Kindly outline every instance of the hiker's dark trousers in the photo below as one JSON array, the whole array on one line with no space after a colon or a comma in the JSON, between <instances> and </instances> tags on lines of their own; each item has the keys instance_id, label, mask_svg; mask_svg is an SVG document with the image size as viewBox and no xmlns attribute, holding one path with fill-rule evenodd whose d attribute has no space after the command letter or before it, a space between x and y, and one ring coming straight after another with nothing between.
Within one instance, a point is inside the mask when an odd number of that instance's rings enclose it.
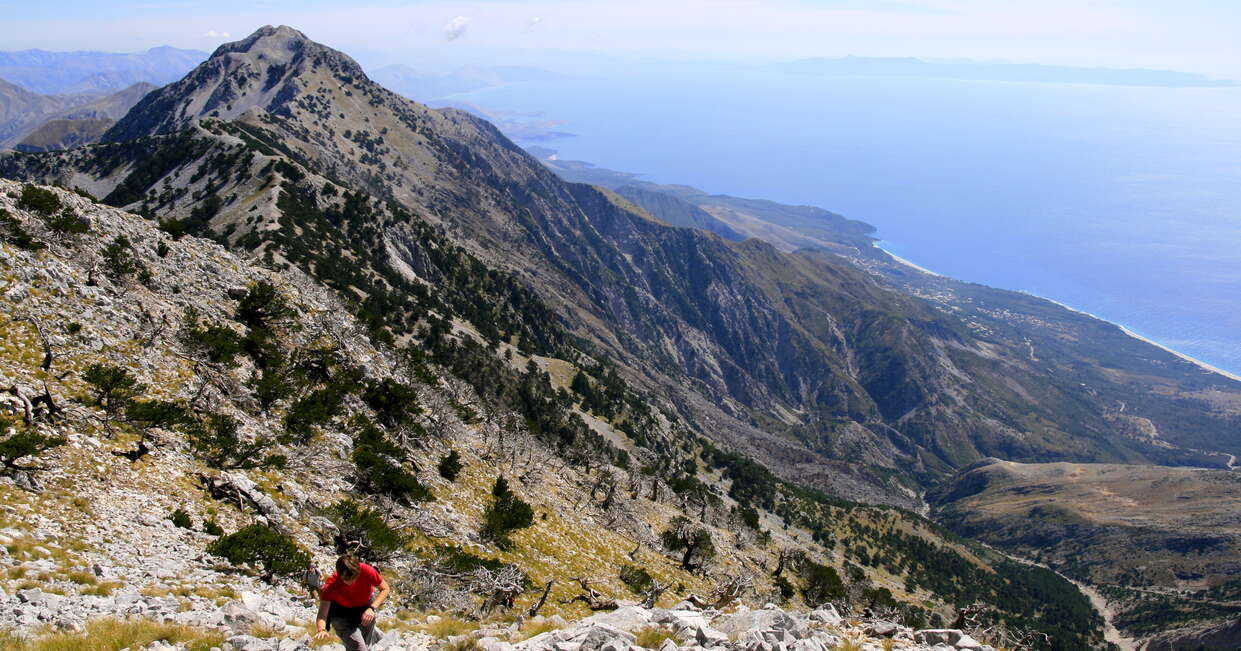
<instances>
[{"instance_id":1,"label":"hiker's dark trousers","mask_svg":"<svg viewBox=\"0 0 1241 651\"><path fill-rule=\"evenodd\" d=\"M338 617L331 619L331 627L340 638L347 651L368 651L383 638L376 628L374 620L369 626L358 625L356 626L346 619Z\"/></svg>"}]
</instances>

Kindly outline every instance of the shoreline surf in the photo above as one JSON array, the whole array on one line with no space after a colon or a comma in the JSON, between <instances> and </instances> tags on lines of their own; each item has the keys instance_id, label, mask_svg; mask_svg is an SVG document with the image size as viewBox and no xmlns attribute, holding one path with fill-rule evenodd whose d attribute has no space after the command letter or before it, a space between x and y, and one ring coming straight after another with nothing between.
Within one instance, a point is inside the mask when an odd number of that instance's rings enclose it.
<instances>
[{"instance_id":1,"label":"shoreline surf","mask_svg":"<svg viewBox=\"0 0 1241 651\"><path fill-rule=\"evenodd\" d=\"M1133 338L1161 349L1206 371L1217 374L1234 381L1241 382L1241 375L1220 368L1181 352L1148 337L1139 334L1124 325L1074 307L1057 300L1022 290L1014 290L1050 302L1070 311L1116 326L1125 334ZM932 276L946 277L942 275L918 265L910 260L903 258L882 247L880 242L871 243L875 248L880 250L899 263Z\"/></svg>"}]
</instances>

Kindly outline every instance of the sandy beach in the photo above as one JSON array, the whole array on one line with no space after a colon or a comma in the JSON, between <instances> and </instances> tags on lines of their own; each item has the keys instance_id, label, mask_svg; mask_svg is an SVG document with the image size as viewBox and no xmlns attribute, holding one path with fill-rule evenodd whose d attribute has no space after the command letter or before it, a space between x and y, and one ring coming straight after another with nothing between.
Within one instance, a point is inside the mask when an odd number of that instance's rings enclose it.
<instances>
[{"instance_id":1,"label":"sandy beach","mask_svg":"<svg viewBox=\"0 0 1241 651\"><path fill-rule=\"evenodd\" d=\"M1085 311L1077 309L1053 299L1038 296L1069 310L1114 325L1127 335L1168 352L1205 370L1223 376L1232 380L1241 382L1241 376L1216 367L1166 346L1134 332L1126 327Z\"/></svg>"}]
</instances>

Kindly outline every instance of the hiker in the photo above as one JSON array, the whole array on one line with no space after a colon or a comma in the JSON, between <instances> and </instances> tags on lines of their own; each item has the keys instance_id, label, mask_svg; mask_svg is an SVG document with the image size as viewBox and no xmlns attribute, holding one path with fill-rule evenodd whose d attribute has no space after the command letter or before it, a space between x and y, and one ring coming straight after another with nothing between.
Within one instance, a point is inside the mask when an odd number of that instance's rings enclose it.
<instances>
[{"instance_id":1,"label":"hiker","mask_svg":"<svg viewBox=\"0 0 1241 651\"><path fill-rule=\"evenodd\" d=\"M304 575L304 585L308 591L310 598L314 601L318 601L323 583L321 573L318 567L313 562L308 565Z\"/></svg>"},{"instance_id":2,"label":"hiker","mask_svg":"<svg viewBox=\"0 0 1241 651\"><path fill-rule=\"evenodd\" d=\"M334 629L348 651L366 651L381 639L375 628L376 611L388 597L390 589L385 579L372 566L360 562L353 554L345 554L336 561L336 571L326 582L320 591L320 605L316 620L315 641L327 640L329 629Z\"/></svg>"}]
</instances>

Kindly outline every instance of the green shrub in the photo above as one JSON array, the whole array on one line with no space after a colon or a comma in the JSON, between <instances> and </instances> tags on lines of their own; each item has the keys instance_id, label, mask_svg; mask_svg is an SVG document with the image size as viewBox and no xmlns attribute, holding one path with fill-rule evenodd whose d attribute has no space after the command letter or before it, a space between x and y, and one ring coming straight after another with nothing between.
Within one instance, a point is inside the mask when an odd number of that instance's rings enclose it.
<instances>
[{"instance_id":1,"label":"green shrub","mask_svg":"<svg viewBox=\"0 0 1241 651\"><path fill-rule=\"evenodd\" d=\"M130 423L142 428L156 428L171 429L181 426L189 421L189 413L185 406L179 402L171 401L151 400L153 401L134 401L125 406L125 417Z\"/></svg>"},{"instance_id":2,"label":"green shrub","mask_svg":"<svg viewBox=\"0 0 1241 651\"><path fill-rule=\"evenodd\" d=\"M61 210L62 204L58 196L52 191L32 185L26 184L22 189L17 205L22 208L49 216Z\"/></svg>"},{"instance_id":3,"label":"green shrub","mask_svg":"<svg viewBox=\"0 0 1241 651\"><path fill-rule=\"evenodd\" d=\"M249 287L247 293L239 302L236 314L237 319L251 328L264 328L269 329L286 323L296 315L296 310L291 306L286 298L270 283L266 281L258 281Z\"/></svg>"},{"instance_id":4,"label":"green shrub","mask_svg":"<svg viewBox=\"0 0 1241 651\"><path fill-rule=\"evenodd\" d=\"M89 222L75 214L67 208L56 215L45 217L44 222L47 227L52 231L58 234L65 235L74 235L87 233L90 229Z\"/></svg>"},{"instance_id":5,"label":"green shrub","mask_svg":"<svg viewBox=\"0 0 1241 651\"><path fill-rule=\"evenodd\" d=\"M184 237L188 231L187 226L184 221L173 218L166 220L159 220L158 225L159 230L169 234L174 241L178 241Z\"/></svg>"},{"instance_id":6,"label":"green shrub","mask_svg":"<svg viewBox=\"0 0 1241 651\"><path fill-rule=\"evenodd\" d=\"M385 494L403 504L408 504L412 501L434 501L434 495L418 481L415 475L405 469L404 464L408 458L403 449L389 440L383 431L365 417L356 417L352 423L354 434L354 449L352 455L357 471L359 489L365 492Z\"/></svg>"},{"instance_id":7,"label":"green shrub","mask_svg":"<svg viewBox=\"0 0 1241 651\"><path fill-rule=\"evenodd\" d=\"M226 414L210 413L192 421L185 429L192 450L197 457L211 467L224 470L263 468L283 468L287 462L286 457L270 452L278 443L267 437L259 436L249 441L243 440L238 433L238 425L236 419Z\"/></svg>"},{"instance_id":8,"label":"green shrub","mask_svg":"<svg viewBox=\"0 0 1241 651\"><path fill-rule=\"evenodd\" d=\"M0 239L20 249L31 251L42 250L46 246L37 240L21 226L20 221L6 210L0 208Z\"/></svg>"},{"instance_id":9,"label":"green shrub","mask_svg":"<svg viewBox=\"0 0 1241 651\"><path fill-rule=\"evenodd\" d=\"M449 481L454 481L464 467L460 459L460 455L454 450L450 450L446 455L442 457L437 465L437 469L440 476Z\"/></svg>"},{"instance_id":10,"label":"green shrub","mask_svg":"<svg viewBox=\"0 0 1241 651\"><path fill-rule=\"evenodd\" d=\"M145 386L141 384L124 368L115 365L95 363L90 365L83 374L83 380L90 385L92 404L104 408L107 413L114 415L126 408L135 397L145 390Z\"/></svg>"},{"instance_id":11,"label":"green shrub","mask_svg":"<svg viewBox=\"0 0 1241 651\"><path fill-rule=\"evenodd\" d=\"M789 583L789 580L781 576L777 576L775 581L776 585L776 589L780 591L780 598L786 601L793 598L793 595L797 594L797 588L794 588L792 583Z\"/></svg>"},{"instance_id":12,"label":"green shrub","mask_svg":"<svg viewBox=\"0 0 1241 651\"><path fill-rule=\"evenodd\" d=\"M332 384L314 391L293 402L287 410L284 420L285 430L294 440L305 442L314 434L316 426L328 423L341 412L343 401L347 392L343 385Z\"/></svg>"},{"instance_id":13,"label":"green shrub","mask_svg":"<svg viewBox=\"0 0 1241 651\"><path fill-rule=\"evenodd\" d=\"M160 241L157 245L156 249L156 253L159 258L165 258L171 251L170 247L164 242Z\"/></svg>"},{"instance_id":14,"label":"green shrub","mask_svg":"<svg viewBox=\"0 0 1241 651\"><path fill-rule=\"evenodd\" d=\"M806 561L802 572L806 585L803 591L803 597L808 606L815 607L830 601L842 599L846 594L845 586L838 573L834 568L811 561Z\"/></svg>"},{"instance_id":15,"label":"green shrub","mask_svg":"<svg viewBox=\"0 0 1241 651\"><path fill-rule=\"evenodd\" d=\"M292 396L295 392L295 387L286 374L280 369L267 368L262 370L261 374L250 379L249 386L254 392L254 396L263 412L268 412L277 403Z\"/></svg>"},{"instance_id":16,"label":"green shrub","mask_svg":"<svg viewBox=\"0 0 1241 651\"><path fill-rule=\"evenodd\" d=\"M189 514L179 507L170 514L169 518L178 528L192 529L192 522Z\"/></svg>"},{"instance_id":17,"label":"green shrub","mask_svg":"<svg viewBox=\"0 0 1241 651\"><path fill-rule=\"evenodd\" d=\"M690 520L683 516L678 516L671 521L669 529L660 536L665 547L670 550L683 552L681 562L682 568L688 571L696 570L715 556L716 552L710 533L702 528L694 526Z\"/></svg>"},{"instance_id":18,"label":"green shrub","mask_svg":"<svg viewBox=\"0 0 1241 651\"><path fill-rule=\"evenodd\" d=\"M101 251L104 264L104 271L110 278L117 279L139 272L139 266L134 258L132 246L128 238L124 235L119 235Z\"/></svg>"},{"instance_id":19,"label":"green shrub","mask_svg":"<svg viewBox=\"0 0 1241 651\"><path fill-rule=\"evenodd\" d=\"M14 420L0 415L0 461L6 469L34 469L18 464L22 458L37 458L47 451L63 444L67 441L62 437L45 435L26 427Z\"/></svg>"},{"instance_id":20,"label":"green shrub","mask_svg":"<svg viewBox=\"0 0 1241 651\"><path fill-rule=\"evenodd\" d=\"M362 557L377 560L389 557L392 553L402 550L406 543L406 537L391 527L380 513L346 499L329 507L329 516L338 529L340 538L336 541L340 551L355 549Z\"/></svg>"},{"instance_id":21,"label":"green shrub","mask_svg":"<svg viewBox=\"0 0 1241 651\"><path fill-rule=\"evenodd\" d=\"M493 501L484 512L484 522L480 534L484 540L490 540L503 550L509 550L514 546L508 535L513 531L529 527L533 524L533 509L510 490L506 479L502 475L495 480L492 491Z\"/></svg>"},{"instance_id":22,"label":"green shrub","mask_svg":"<svg viewBox=\"0 0 1241 651\"><path fill-rule=\"evenodd\" d=\"M259 524L252 524L232 534L224 536L209 544L206 550L210 553L225 558L236 566L249 565L259 566L269 579L274 576L291 577L299 576L311 561L310 556L298 546L296 542L272 528Z\"/></svg>"},{"instance_id":23,"label":"green shrub","mask_svg":"<svg viewBox=\"0 0 1241 651\"><path fill-rule=\"evenodd\" d=\"M187 332L188 342L212 362L219 363L226 366L237 366L237 356L244 352L241 336L229 326L213 326L197 327Z\"/></svg>"},{"instance_id":24,"label":"green shrub","mask_svg":"<svg viewBox=\"0 0 1241 651\"><path fill-rule=\"evenodd\" d=\"M213 519L204 520L203 531L209 535L216 536L222 536L224 532L223 528Z\"/></svg>"},{"instance_id":25,"label":"green shrub","mask_svg":"<svg viewBox=\"0 0 1241 651\"><path fill-rule=\"evenodd\" d=\"M619 572L619 578L634 594L643 594L651 588L654 582L653 577L643 568L630 565L623 565Z\"/></svg>"},{"instance_id":26,"label":"green shrub","mask_svg":"<svg viewBox=\"0 0 1241 651\"><path fill-rule=\"evenodd\" d=\"M413 387L389 378L369 383L359 397L374 411L377 419L386 427L396 427L406 424L421 410L417 402L417 394Z\"/></svg>"},{"instance_id":27,"label":"green shrub","mask_svg":"<svg viewBox=\"0 0 1241 651\"><path fill-rule=\"evenodd\" d=\"M496 571L504 567L505 563L501 561L477 556L456 546L444 545L435 547L435 554L437 565L450 572L460 574L468 573L480 568Z\"/></svg>"}]
</instances>

